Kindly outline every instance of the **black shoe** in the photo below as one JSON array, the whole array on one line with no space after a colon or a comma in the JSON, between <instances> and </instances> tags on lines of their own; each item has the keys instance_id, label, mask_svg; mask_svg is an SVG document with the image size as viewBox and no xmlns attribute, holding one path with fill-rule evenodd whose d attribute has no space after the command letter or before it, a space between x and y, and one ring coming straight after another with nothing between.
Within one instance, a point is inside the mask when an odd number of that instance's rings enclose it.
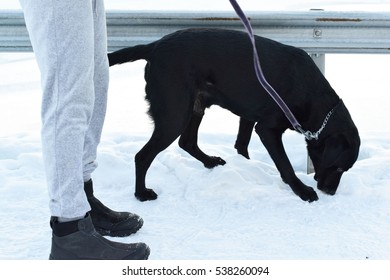
<instances>
[{"instance_id":1,"label":"black shoe","mask_svg":"<svg viewBox=\"0 0 390 280\"><path fill-rule=\"evenodd\" d=\"M143 220L138 215L127 212L117 212L110 209L101 203L93 194L93 184L92 180L88 180L90 181L84 183L84 189L87 195L88 201L91 207L90 215L94 226L97 232L102 235L106 235L114 237L124 237L137 232L143 225Z\"/></svg>"},{"instance_id":2,"label":"black shoe","mask_svg":"<svg viewBox=\"0 0 390 280\"><path fill-rule=\"evenodd\" d=\"M150 252L149 247L143 243L136 243L128 244L110 241L101 236L100 234L95 231L90 215L87 215L87 217L82 219L70 222L58 223L57 217L52 217L50 224L53 230L50 260L144 260L148 259Z\"/></svg>"}]
</instances>

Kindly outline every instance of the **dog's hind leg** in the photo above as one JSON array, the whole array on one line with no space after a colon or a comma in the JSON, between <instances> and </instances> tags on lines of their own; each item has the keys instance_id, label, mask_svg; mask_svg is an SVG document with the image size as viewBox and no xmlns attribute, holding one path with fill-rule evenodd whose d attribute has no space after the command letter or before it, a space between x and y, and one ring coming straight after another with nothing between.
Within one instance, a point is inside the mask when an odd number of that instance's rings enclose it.
<instances>
[{"instance_id":1,"label":"dog's hind leg","mask_svg":"<svg viewBox=\"0 0 390 280\"><path fill-rule=\"evenodd\" d=\"M246 158L249 159L248 147L251 137L255 122L247 120L243 118L240 118L239 129L234 147L237 151L239 155L240 154Z\"/></svg>"},{"instance_id":2,"label":"dog's hind leg","mask_svg":"<svg viewBox=\"0 0 390 280\"><path fill-rule=\"evenodd\" d=\"M163 82L159 83L154 80L154 83L147 83L146 89L147 93L147 98L150 103L150 114L154 121L154 130L150 139L142 149L135 155L135 170L136 174L135 191L135 195L140 201L153 200L157 198L157 194L151 189L146 188L145 181L147 171L155 158L158 154L169 146L184 130L188 124L191 116L191 94L189 94L191 89L182 84L182 90L180 90L180 85Z\"/></svg>"},{"instance_id":3,"label":"dog's hind leg","mask_svg":"<svg viewBox=\"0 0 390 280\"><path fill-rule=\"evenodd\" d=\"M136 154L135 159L136 182L135 189L135 195L140 201L153 200L157 199L157 194L151 189L146 188L145 181L147 171L155 158L158 154L169 146L180 134L184 126L178 122L170 123L169 127L162 125L161 123L156 125L153 133L150 139L142 149Z\"/></svg>"},{"instance_id":4,"label":"dog's hind leg","mask_svg":"<svg viewBox=\"0 0 390 280\"><path fill-rule=\"evenodd\" d=\"M135 187L135 197L141 201L153 200L157 199L157 195L152 189L146 188L145 181L147 171L154 159L158 154L172 143L175 138L173 137L167 138L159 132L155 130L152 135L150 139L142 149L136 154L135 159L136 182Z\"/></svg>"},{"instance_id":5,"label":"dog's hind leg","mask_svg":"<svg viewBox=\"0 0 390 280\"><path fill-rule=\"evenodd\" d=\"M222 158L208 155L201 151L198 145L198 133L199 127L204 115L207 105L207 93L200 91L199 90L195 96L191 119L188 125L182 134L179 140L179 146L186 151L195 158L202 162L206 168L212 168L219 165L224 165L226 162Z\"/></svg>"},{"instance_id":6,"label":"dog's hind leg","mask_svg":"<svg viewBox=\"0 0 390 280\"><path fill-rule=\"evenodd\" d=\"M219 165L224 165L226 162L222 158L214 156L210 156L201 151L197 144L198 136L198 130L203 117L203 114L194 111L189 124L185 130L182 134L179 140L179 146L186 151L195 158L202 162L206 168L212 168Z\"/></svg>"}]
</instances>

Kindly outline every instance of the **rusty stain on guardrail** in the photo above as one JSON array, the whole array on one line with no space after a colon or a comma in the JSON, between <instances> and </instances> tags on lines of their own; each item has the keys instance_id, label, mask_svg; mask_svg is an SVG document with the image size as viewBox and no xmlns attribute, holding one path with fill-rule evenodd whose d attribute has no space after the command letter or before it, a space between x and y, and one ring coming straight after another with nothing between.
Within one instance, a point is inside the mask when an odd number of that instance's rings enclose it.
<instances>
[{"instance_id":1,"label":"rusty stain on guardrail","mask_svg":"<svg viewBox=\"0 0 390 280\"><path fill-rule=\"evenodd\" d=\"M353 19L349 18L317 18L316 21L321 22L360 22L364 21L358 18L351 18Z\"/></svg>"}]
</instances>

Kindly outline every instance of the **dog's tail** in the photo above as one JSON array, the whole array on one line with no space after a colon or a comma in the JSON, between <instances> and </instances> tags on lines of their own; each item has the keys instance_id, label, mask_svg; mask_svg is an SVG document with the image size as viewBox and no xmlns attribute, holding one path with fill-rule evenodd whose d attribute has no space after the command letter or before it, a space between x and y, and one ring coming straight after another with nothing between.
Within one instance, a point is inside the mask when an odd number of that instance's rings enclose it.
<instances>
[{"instance_id":1,"label":"dog's tail","mask_svg":"<svg viewBox=\"0 0 390 280\"><path fill-rule=\"evenodd\" d=\"M131 47L125 48L108 54L109 66L110 66L123 63L136 61L142 59L148 60L150 54L154 46L153 44L150 44L146 45L138 45Z\"/></svg>"}]
</instances>

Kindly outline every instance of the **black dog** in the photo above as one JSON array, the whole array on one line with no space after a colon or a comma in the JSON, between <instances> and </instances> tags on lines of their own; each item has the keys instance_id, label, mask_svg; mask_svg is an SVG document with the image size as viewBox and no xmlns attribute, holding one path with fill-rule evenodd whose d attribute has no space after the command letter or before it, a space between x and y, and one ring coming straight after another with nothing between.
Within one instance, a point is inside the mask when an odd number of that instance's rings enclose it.
<instances>
[{"instance_id":1,"label":"black dog","mask_svg":"<svg viewBox=\"0 0 390 280\"><path fill-rule=\"evenodd\" d=\"M198 128L203 116L205 108L215 104L227 109L241 117L240 128L235 148L247 155L246 147L255 124L255 129L278 169L282 178L302 200L311 202L319 199L314 189L302 183L295 174L283 147L282 136L285 130L292 127L281 110L260 85L255 75L253 63L252 49L247 34L238 31L215 29L190 29L172 33L153 43L126 48L109 54L110 65L143 59L148 61L145 69L146 97L150 104L149 113L154 121L155 128L150 140L135 156L136 174L135 196L141 201L157 199L157 194L145 186L146 173L156 155L165 149L180 135L179 145L209 168L226 163L221 158L208 156L200 150L197 144ZM358 132L346 107L309 56L302 50L264 38L256 36L256 45L265 77L279 94L299 121L304 129L315 131L319 130L329 112L335 110L317 140L307 141L308 152L313 162L318 188L328 194L333 195L337 189L343 172L351 168L357 159L360 143Z\"/></svg>"}]
</instances>

